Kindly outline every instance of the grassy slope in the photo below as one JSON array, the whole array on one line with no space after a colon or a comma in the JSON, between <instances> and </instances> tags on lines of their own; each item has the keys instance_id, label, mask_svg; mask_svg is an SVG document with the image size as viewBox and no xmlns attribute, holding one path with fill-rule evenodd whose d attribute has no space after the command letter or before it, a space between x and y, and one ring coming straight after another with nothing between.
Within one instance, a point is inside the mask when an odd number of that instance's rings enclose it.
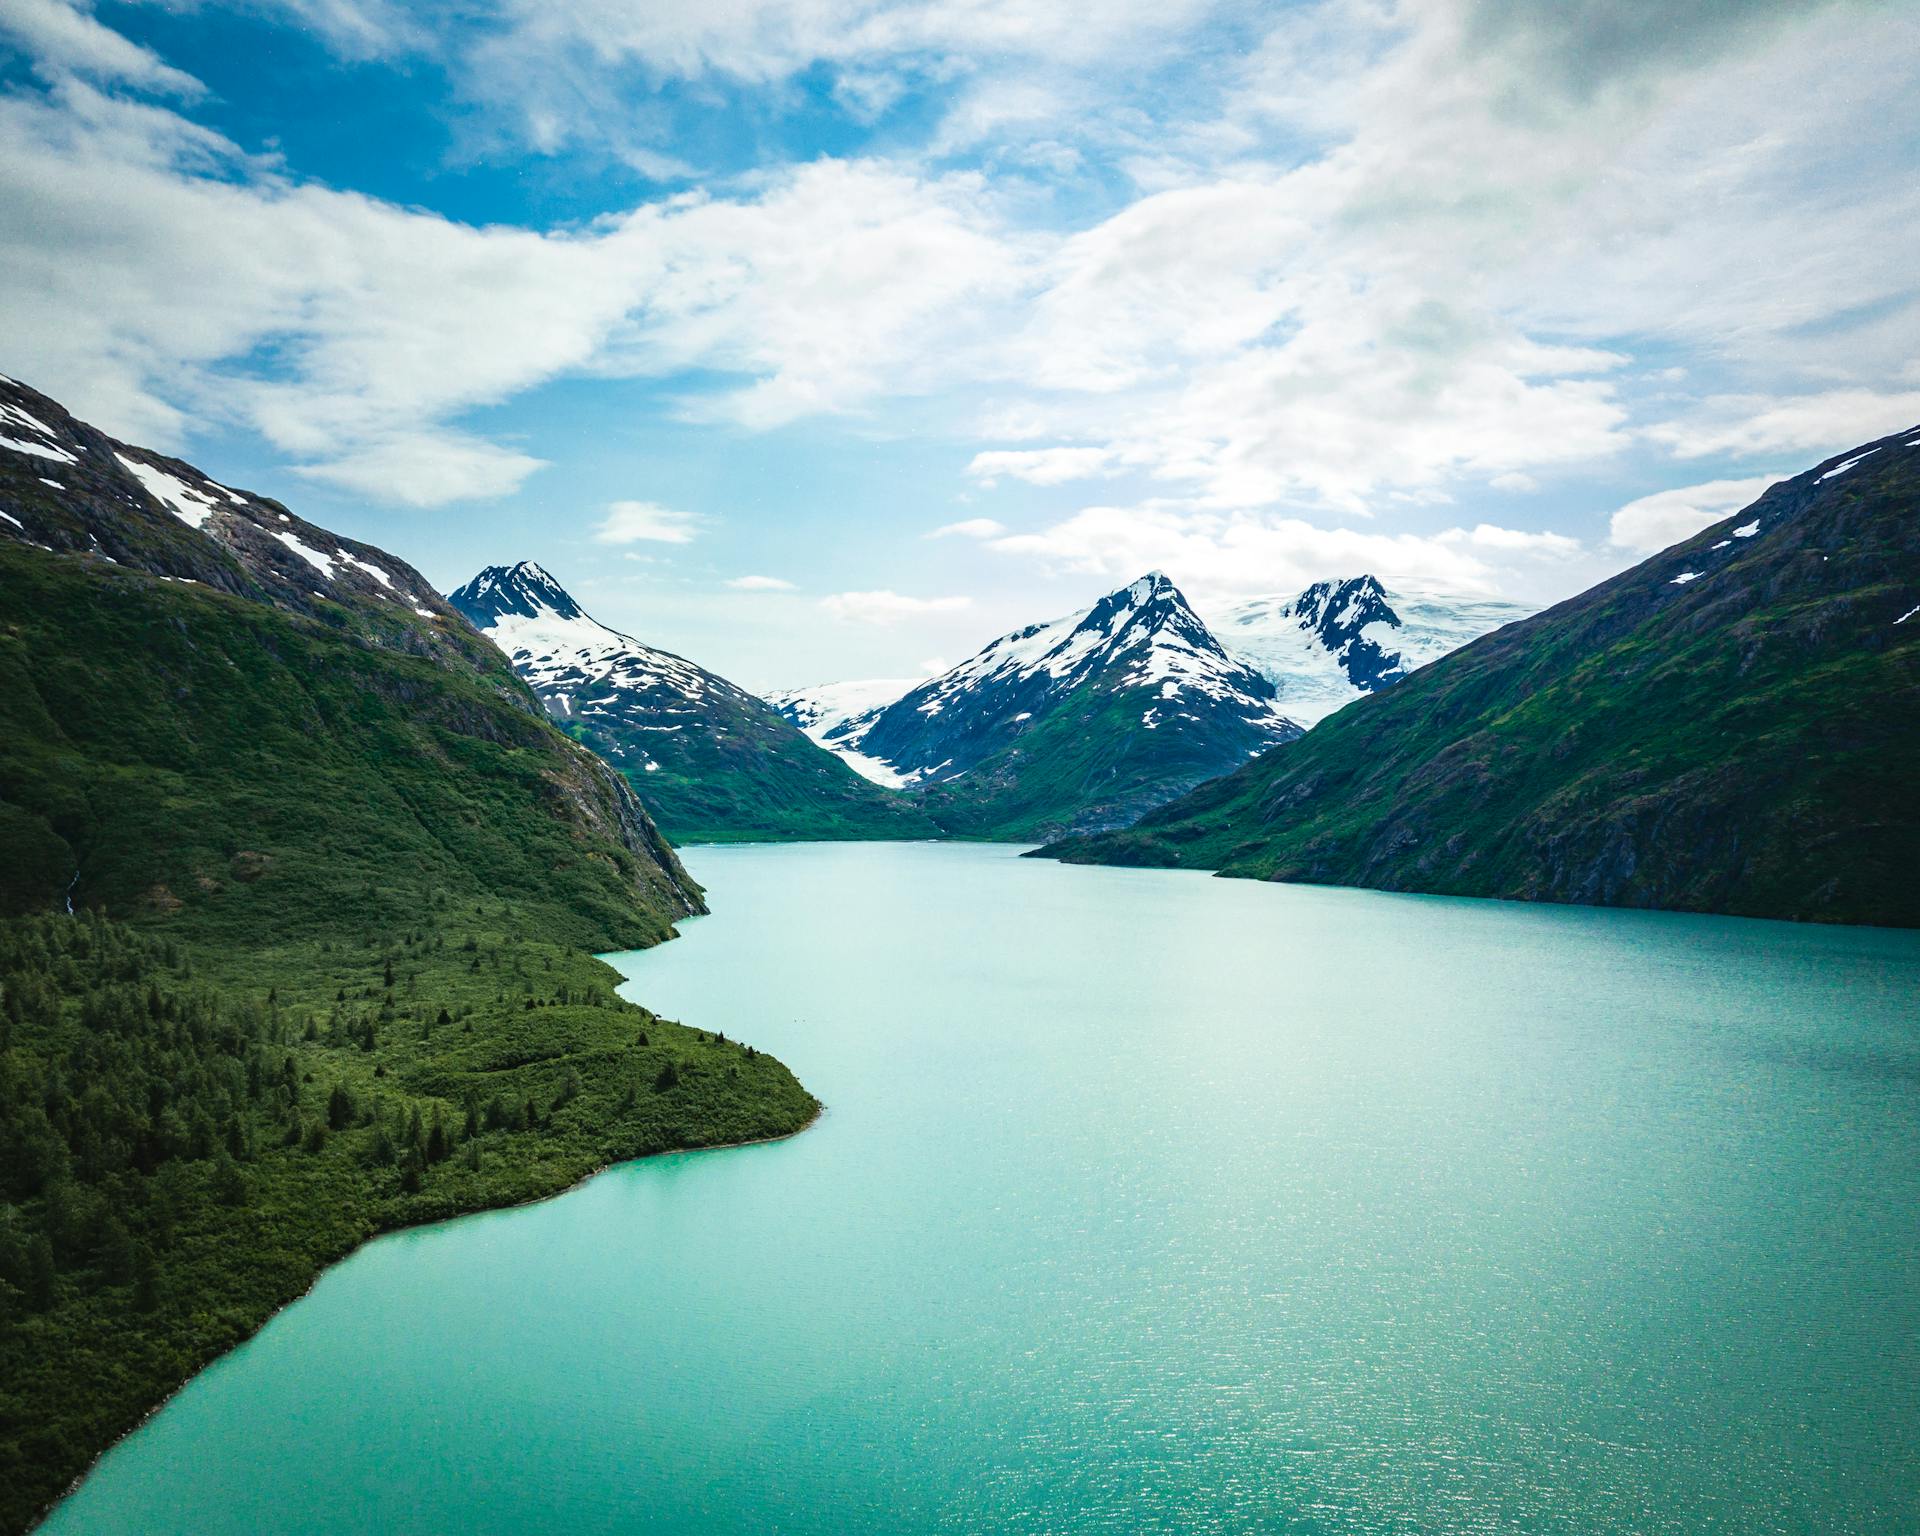
<instances>
[{"instance_id":1,"label":"grassy slope","mask_svg":"<svg viewBox=\"0 0 1920 1536\"><path fill-rule=\"evenodd\" d=\"M865 780L759 700L737 704L716 688L705 699L715 729L683 730L670 737L592 721L570 723L569 732L616 764L631 764L643 751L661 765L657 770L622 769L662 829L674 842L734 842L786 840L910 839L937 836L939 828L910 798Z\"/></svg>"},{"instance_id":2,"label":"grassy slope","mask_svg":"<svg viewBox=\"0 0 1920 1536\"><path fill-rule=\"evenodd\" d=\"M1894 622L1920 599L1920 452L1889 438L1879 454L1829 484L1812 472L1773 489L1759 504L1577 599L1472 644L1120 833L1063 844L1049 852L1076 861L1182 865L1242 876L1434 892L1908 925L1920 923L1920 801L1920 625ZM1764 531L1746 542L1730 532L1759 516ZM1685 568L1708 574L1680 587L1671 579Z\"/></svg>"},{"instance_id":3,"label":"grassy slope","mask_svg":"<svg viewBox=\"0 0 1920 1536\"><path fill-rule=\"evenodd\" d=\"M917 793L918 801L943 832L957 837L1002 841L1043 841L1082 829L1123 824L1219 773L1218 743L1141 730L1140 715L1152 698L1151 689L1114 692L1090 688L1066 701L961 777L928 785Z\"/></svg>"},{"instance_id":4,"label":"grassy slope","mask_svg":"<svg viewBox=\"0 0 1920 1536\"><path fill-rule=\"evenodd\" d=\"M6 920L6 1048L0 1051L0 1138L36 1134L41 1114L62 1131L45 1178L13 1177L0 1216L0 1530L19 1530L94 1455L194 1371L246 1335L370 1232L558 1191L607 1161L661 1149L781 1134L803 1126L818 1106L778 1061L651 1017L611 996L616 974L583 951L657 942L695 893L621 830L605 772L537 718L515 679L380 647L348 611L309 618L95 561L0 545L0 911L54 910L77 861L75 900L133 925L59 919L54 926L120 958L45 958L44 917ZM87 1057L121 1040L84 1009L130 967L136 988L206 1013L201 1068L173 1072L173 1103L130 1066L117 1077ZM217 1155L179 1130L205 1117L237 1148L242 1204ZM243 1092L253 1057L295 1066L284 1091ZM307 1146L337 1084L354 1100L353 1122ZM448 1130L432 1162L406 1143L414 1112ZM512 1116L467 1138L468 1109L499 1097ZM52 1283L31 1262L41 1237L55 1253ZM152 1257L145 1280L127 1272L128 1244Z\"/></svg>"}]
</instances>

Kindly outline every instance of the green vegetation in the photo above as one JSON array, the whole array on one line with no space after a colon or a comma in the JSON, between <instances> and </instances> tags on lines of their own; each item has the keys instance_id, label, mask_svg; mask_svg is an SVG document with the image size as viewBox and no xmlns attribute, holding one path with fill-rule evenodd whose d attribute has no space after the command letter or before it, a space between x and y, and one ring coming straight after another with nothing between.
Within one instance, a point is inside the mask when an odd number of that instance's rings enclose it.
<instances>
[{"instance_id":1,"label":"green vegetation","mask_svg":"<svg viewBox=\"0 0 1920 1536\"><path fill-rule=\"evenodd\" d=\"M1222 755L1220 740L1196 726L1184 731L1141 730L1142 691L1084 687L959 778L929 783L914 796L943 834L964 839L1013 842L1045 841L1084 828L1123 824L1219 774Z\"/></svg>"},{"instance_id":2,"label":"green vegetation","mask_svg":"<svg viewBox=\"0 0 1920 1536\"><path fill-rule=\"evenodd\" d=\"M784 1066L750 1048L657 1018L614 997L612 968L577 952L521 936L524 918L512 908L437 901L405 933L379 931L204 960L205 951L89 915L0 922L0 1403L0 1529L21 1530L96 1454L186 1379L304 1291L322 1268L381 1230L550 1195L613 1161L670 1149L744 1140L799 1128L817 1107Z\"/></svg>"},{"instance_id":3,"label":"green vegetation","mask_svg":"<svg viewBox=\"0 0 1920 1536\"><path fill-rule=\"evenodd\" d=\"M1827 482L1814 471L1775 487L1753 507L1558 608L1495 633L1338 712L1306 735L1117 832L1045 850L1067 860L1214 868L1227 875L1420 891L1902 925L1920 925L1920 799L1920 623L1900 621L1920 596L1920 450L1889 439L1857 468Z\"/></svg>"},{"instance_id":4,"label":"green vegetation","mask_svg":"<svg viewBox=\"0 0 1920 1536\"><path fill-rule=\"evenodd\" d=\"M617 765L632 761L628 748L646 751L659 766L653 771L622 769L662 830L674 843L914 839L940 836L940 829L911 798L865 780L759 700L735 700L716 687L701 701L716 727L678 732L663 746L661 733L635 730L618 721L568 724L567 732Z\"/></svg>"},{"instance_id":5,"label":"green vegetation","mask_svg":"<svg viewBox=\"0 0 1920 1536\"><path fill-rule=\"evenodd\" d=\"M617 976L588 951L653 944L700 901L698 891L615 774L546 724L531 696L489 647L415 635L385 607L317 600L311 614L97 560L0 543L0 1412L0 1530L19 1531L116 1436L372 1232L553 1193L621 1157L791 1133L818 1107L782 1064L749 1048L662 1020L613 996Z\"/></svg>"}]
</instances>

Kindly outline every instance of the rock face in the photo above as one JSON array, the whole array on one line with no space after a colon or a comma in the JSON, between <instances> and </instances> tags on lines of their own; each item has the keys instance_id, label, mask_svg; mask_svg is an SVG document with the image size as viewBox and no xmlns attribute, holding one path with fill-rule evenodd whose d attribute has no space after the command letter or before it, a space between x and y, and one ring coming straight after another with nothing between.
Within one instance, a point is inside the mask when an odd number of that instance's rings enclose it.
<instances>
[{"instance_id":1,"label":"rock face","mask_svg":"<svg viewBox=\"0 0 1920 1536\"><path fill-rule=\"evenodd\" d=\"M534 691L554 723L591 747L623 773L670 836L683 841L769 838L918 837L935 829L913 805L868 782L808 738L767 702L682 657L652 647L596 622L541 566L524 561L511 567L489 566L447 600L502 652Z\"/></svg>"},{"instance_id":2,"label":"rock face","mask_svg":"<svg viewBox=\"0 0 1920 1536\"><path fill-rule=\"evenodd\" d=\"M0 537L9 536L56 553L87 555L179 582L191 582L307 617L349 612L384 644L472 663L486 654L422 575L395 556L306 522L276 500L220 484L191 464L112 439L27 386L0 378L0 465L4 465L7 516L0 518Z\"/></svg>"},{"instance_id":3,"label":"rock face","mask_svg":"<svg viewBox=\"0 0 1920 1536\"><path fill-rule=\"evenodd\" d=\"M1209 867L1231 875L1431 892L1912 926L1920 923L1920 682L1920 431L1870 442L1771 488L1749 508L1566 603L1490 634L1326 720L1306 736L1118 832L1049 849L1068 860Z\"/></svg>"},{"instance_id":4,"label":"rock face","mask_svg":"<svg viewBox=\"0 0 1920 1536\"><path fill-rule=\"evenodd\" d=\"M1211 623L1224 646L1275 683L1280 708L1303 725L1311 725L1357 699L1392 685L1413 670L1501 626L1527 616L1528 608L1492 599L1387 590L1373 575L1316 583L1293 597L1265 597L1243 601L1214 614Z\"/></svg>"},{"instance_id":5,"label":"rock face","mask_svg":"<svg viewBox=\"0 0 1920 1536\"><path fill-rule=\"evenodd\" d=\"M1086 611L1003 635L966 661L883 705L835 714L824 689L786 696L793 719L811 718L817 737L874 776L909 787L943 829L961 835L1021 838L1058 830L1116 825L1300 731L1276 706L1273 684L1226 652L1170 580L1157 571L1105 596Z\"/></svg>"},{"instance_id":6,"label":"rock face","mask_svg":"<svg viewBox=\"0 0 1920 1536\"><path fill-rule=\"evenodd\" d=\"M671 919L705 909L698 888L632 794L592 753L548 725L538 701L492 648L404 561L303 520L276 501L218 483L192 465L113 440L26 386L0 380L0 560L6 563L0 685L0 909L37 909L71 885L76 901L125 910L159 890L174 902L228 901L242 888L262 921L360 866L375 880L382 858L407 858L577 914L582 933L641 944L665 935Z\"/></svg>"}]
</instances>

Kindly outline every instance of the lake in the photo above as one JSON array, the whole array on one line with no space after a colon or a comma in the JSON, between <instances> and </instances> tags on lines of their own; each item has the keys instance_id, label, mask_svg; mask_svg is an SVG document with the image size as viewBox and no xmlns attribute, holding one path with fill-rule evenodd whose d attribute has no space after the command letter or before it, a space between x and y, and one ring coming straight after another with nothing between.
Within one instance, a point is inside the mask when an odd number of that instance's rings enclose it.
<instances>
[{"instance_id":1,"label":"lake","mask_svg":"<svg viewBox=\"0 0 1920 1536\"><path fill-rule=\"evenodd\" d=\"M789 1142L624 1164L558 1200L385 1238L362 1249L113 1452L44 1529L73 1533L819 1533L1007 1532L1572 1533L1896 1533L1920 1531L1920 934L1256 885L1176 872L1062 868L995 847L899 844L693 849L715 913L656 951L613 957L648 1006L777 1052L828 1105L820 1123Z\"/></svg>"}]
</instances>

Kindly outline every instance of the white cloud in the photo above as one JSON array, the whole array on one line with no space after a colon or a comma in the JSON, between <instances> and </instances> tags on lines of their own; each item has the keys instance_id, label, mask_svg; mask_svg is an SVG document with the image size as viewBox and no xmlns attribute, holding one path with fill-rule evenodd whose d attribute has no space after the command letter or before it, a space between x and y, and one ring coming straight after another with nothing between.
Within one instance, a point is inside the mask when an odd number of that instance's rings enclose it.
<instances>
[{"instance_id":1,"label":"white cloud","mask_svg":"<svg viewBox=\"0 0 1920 1536\"><path fill-rule=\"evenodd\" d=\"M164 63L157 55L100 23L86 10L65 0L9 0L0 10L0 37L10 37L27 53L42 74L56 77L71 72L104 81L118 81L140 89L186 98L199 97L205 89L197 79Z\"/></svg>"},{"instance_id":2,"label":"white cloud","mask_svg":"<svg viewBox=\"0 0 1920 1536\"><path fill-rule=\"evenodd\" d=\"M622 544L641 542L688 544L696 537L703 519L697 514L665 508L655 503L632 500L622 500L608 504L606 515L594 532L593 538L599 543Z\"/></svg>"},{"instance_id":3,"label":"white cloud","mask_svg":"<svg viewBox=\"0 0 1920 1536\"><path fill-rule=\"evenodd\" d=\"M1100 475L1113 465L1116 455L1110 447L1063 447L1035 450L996 450L977 453L966 468L968 474L991 485L1001 475L1036 485L1049 486Z\"/></svg>"},{"instance_id":4,"label":"white cloud","mask_svg":"<svg viewBox=\"0 0 1920 1536\"><path fill-rule=\"evenodd\" d=\"M105 97L73 76L185 94L194 83L63 0L16 0L4 16L56 83L0 99L0 325L15 367L113 428L168 443L196 415L253 428L310 474L419 505L511 489L538 460L478 435L470 414L561 376L687 379L683 414L761 430L822 413L870 417L911 396L933 399L914 425L978 422L976 453L968 475L1047 487L1128 472L1223 520L1281 506L1387 517L1477 485L1524 492L1543 469L1601 467L1642 434L1682 457L1835 449L1920 417L1910 364L1920 346L1908 251L1920 208L1903 110L1920 86L1920 21L1891 9L1802 3L1646 8L1588 5L1546 24L1505 0L1331 0L1272 13L1267 40L1239 64L1208 57L1199 88L1132 88L1181 53L1209 0L1107 0L1074 9L1009 0L718 0L710 5L637 7L622 0L516 0L472 25L490 40L455 66L474 90L506 92L548 149L581 132L581 118L639 117L633 73L772 82L825 62L842 99L869 117L922 90L947 107L927 155L783 165L560 230L477 227L301 180L172 112ZM427 22L388 0L231 0L290 12L362 55L414 46ZM1058 207L1086 208L1105 172L1134 175L1139 196L1064 228ZM1423 548L1467 561L1501 554L1474 531ZM638 141L617 150L651 175L687 172ZM962 147L979 153L980 171L928 170ZM1677 370L1621 366L1643 346ZM1077 196L1048 202L1060 174Z\"/></svg>"},{"instance_id":5,"label":"white cloud","mask_svg":"<svg viewBox=\"0 0 1920 1536\"><path fill-rule=\"evenodd\" d=\"M250 426L319 475L376 494L387 477L420 504L516 485L534 461L507 448L487 453L458 417L570 372L664 376L695 367L739 380L738 387L700 397L699 413L765 427L818 411L856 411L886 392L928 387L956 348L954 325L1014 271L1013 255L989 232L976 178L922 179L876 164L821 161L774 174L736 200L684 195L572 232L477 227L292 179L170 111L118 101L70 80L48 97L0 97L0 322L13 368L113 431L175 447L189 418L211 415ZM450 473L444 494L435 494L426 472L437 461ZM394 472L410 447L418 473Z\"/></svg>"},{"instance_id":6,"label":"white cloud","mask_svg":"<svg viewBox=\"0 0 1920 1536\"><path fill-rule=\"evenodd\" d=\"M1457 528L1446 530L1434 536L1440 543L1465 544L1484 549L1562 559L1578 555L1583 550L1579 540L1557 533L1520 531L1481 522L1471 529Z\"/></svg>"},{"instance_id":7,"label":"white cloud","mask_svg":"<svg viewBox=\"0 0 1920 1536\"><path fill-rule=\"evenodd\" d=\"M461 500L493 498L510 493L546 461L465 434L450 432L393 435L326 462L295 465L294 472L360 493L378 502L431 507Z\"/></svg>"},{"instance_id":8,"label":"white cloud","mask_svg":"<svg viewBox=\"0 0 1920 1536\"><path fill-rule=\"evenodd\" d=\"M288 16L304 30L321 35L340 56L356 60L393 55L430 44L422 21L409 14L402 0L227 0L237 8Z\"/></svg>"},{"instance_id":9,"label":"white cloud","mask_svg":"<svg viewBox=\"0 0 1920 1536\"><path fill-rule=\"evenodd\" d=\"M1165 569L1189 594L1205 599L1294 591L1323 578L1371 573L1389 583L1457 593L1484 593L1501 587L1502 562L1548 557L1558 560L1580 551L1577 542L1559 535L1520 533L1483 524L1473 530L1456 529L1429 536L1316 525L1298 517L1240 511L1225 513L1185 504L1088 507L1043 530L996 539L992 547L1006 554L1032 557L1051 569L1124 580L1146 569Z\"/></svg>"},{"instance_id":10,"label":"white cloud","mask_svg":"<svg viewBox=\"0 0 1920 1536\"><path fill-rule=\"evenodd\" d=\"M876 590L835 594L822 599L820 606L837 620L865 624L886 625L925 614L959 611L971 607L971 599L964 596L948 596L929 598L912 597L889 590Z\"/></svg>"},{"instance_id":11,"label":"white cloud","mask_svg":"<svg viewBox=\"0 0 1920 1536\"><path fill-rule=\"evenodd\" d=\"M1215 7L1216 0L1085 0L1071 7L1020 0L708 0L702 4L633 4L623 0L506 0L499 9L504 26L469 56L464 66L482 96L516 105L545 149L606 130L590 113L624 72L645 80L717 76L755 85L781 81L817 63L833 67L847 100L867 113L897 96L904 80L928 73L954 75L994 63L1080 67L1147 49ZM1010 84L991 88L977 114L981 121L1032 120L1034 90Z\"/></svg>"},{"instance_id":12,"label":"white cloud","mask_svg":"<svg viewBox=\"0 0 1920 1536\"><path fill-rule=\"evenodd\" d=\"M1646 435L1684 460L1722 453L1747 456L1793 450L1820 457L1899 431L1920 421L1920 391L1882 392L1866 389L1840 389L1782 399L1759 396L1721 396L1708 399L1694 416L1649 427Z\"/></svg>"},{"instance_id":13,"label":"white cloud","mask_svg":"<svg viewBox=\"0 0 1920 1536\"><path fill-rule=\"evenodd\" d=\"M1637 499L1616 510L1610 518L1610 544L1640 554L1654 553L1686 539L1758 498L1775 481L1770 476L1744 479L1720 480L1664 491Z\"/></svg>"},{"instance_id":14,"label":"white cloud","mask_svg":"<svg viewBox=\"0 0 1920 1536\"><path fill-rule=\"evenodd\" d=\"M974 539L988 539L1006 533L1005 525L994 519L986 517L979 517L948 523L932 530L924 537L931 539L957 536Z\"/></svg>"},{"instance_id":15,"label":"white cloud","mask_svg":"<svg viewBox=\"0 0 1920 1536\"><path fill-rule=\"evenodd\" d=\"M788 592L796 590L795 583L784 579L765 575L746 575L727 580L724 584L730 590L750 592Z\"/></svg>"}]
</instances>

